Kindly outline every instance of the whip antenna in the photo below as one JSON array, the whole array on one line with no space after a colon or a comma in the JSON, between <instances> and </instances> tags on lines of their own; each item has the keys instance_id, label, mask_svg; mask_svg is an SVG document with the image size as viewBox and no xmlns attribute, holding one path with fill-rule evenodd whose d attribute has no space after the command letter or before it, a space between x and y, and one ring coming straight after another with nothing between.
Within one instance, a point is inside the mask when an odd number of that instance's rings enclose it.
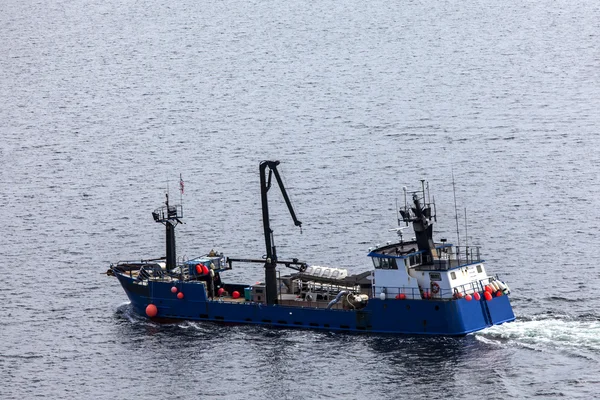
<instances>
[{"instance_id":1,"label":"whip antenna","mask_svg":"<svg viewBox=\"0 0 600 400\"><path fill-rule=\"evenodd\" d=\"M458 247L460 247L460 235L459 230L458 215L456 198L455 181L453 169L452 167L452 175L453 193L454 197L455 215L456 226L457 238L458 242L457 253L459 252Z\"/></svg>"}]
</instances>

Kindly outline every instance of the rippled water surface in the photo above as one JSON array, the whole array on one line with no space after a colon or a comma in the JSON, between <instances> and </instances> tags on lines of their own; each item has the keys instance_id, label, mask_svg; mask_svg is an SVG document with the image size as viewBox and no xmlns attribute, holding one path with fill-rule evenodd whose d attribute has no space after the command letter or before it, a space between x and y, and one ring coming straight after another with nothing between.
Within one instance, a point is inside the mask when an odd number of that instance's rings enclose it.
<instances>
[{"instance_id":1,"label":"rippled water surface","mask_svg":"<svg viewBox=\"0 0 600 400\"><path fill-rule=\"evenodd\" d=\"M106 0L34 1L5 0L0 7L0 216L4 224L0 248L3 275L0 338L0 399L262 398L275 399L376 398L594 398L600 385L600 302L597 295L600 275L596 254L600 224L599 37L600 8L594 1L405 1L181 1L171 2ZM405 185L414 189L422 178L428 179L438 206L438 234L457 241L452 176L454 171L461 240L481 245L490 270L510 282L517 321L460 338L380 337L193 323L157 325L133 314L117 281L102 274L113 261L163 255L163 232L149 214L162 203L165 190L175 193L180 172L187 184L183 199L186 224L178 227L178 255L189 257L206 254L212 247L232 257L259 257L264 253L257 165L261 159L277 159L303 228L302 234L293 226L280 195L271 195L272 224L280 257L298 257L310 263L344 267L355 273L370 268L367 248L394 238L395 204ZM229 274L229 281L244 283L261 279L262 267L240 265Z\"/></svg>"}]
</instances>

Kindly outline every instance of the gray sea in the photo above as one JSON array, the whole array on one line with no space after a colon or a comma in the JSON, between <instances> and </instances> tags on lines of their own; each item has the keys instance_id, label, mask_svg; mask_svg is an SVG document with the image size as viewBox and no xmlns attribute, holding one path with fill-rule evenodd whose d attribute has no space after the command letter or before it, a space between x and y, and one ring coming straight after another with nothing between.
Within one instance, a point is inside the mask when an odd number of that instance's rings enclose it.
<instances>
[{"instance_id":1,"label":"gray sea","mask_svg":"<svg viewBox=\"0 0 600 400\"><path fill-rule=\"evenodd\" d=\"M600 223L600 108L600 7L596 1L538 0L460 1L378 1L182 0L166 2L151 0L4 0L0 6L0 198L2 281L0 292L0 399L257 399L421 399L446 398L595 399L600 388L600 269L597 252ZM426 178L437 206L437 236L460 243L481 246L488 270L509 282L517 321L458 338L368 336L196 323L158 325L134 314L117 280L104 274L111 262L164 255L163 228L153 222L150 211L162 205L166 191L183 204L185 224L177 227L178 256L195 257L214 249L233 257L260 257L265 253L262 233L258 165L264 159L281 160L280 170L304 230L295 228L276 187L270 193L272 225L279 256L361 272L371 267L367 248L395 238L396 202L403 203L403 186L417 190ZM263 266L238 264L225 278L232 283L252 283L262 278ZM183 197L178 191L180 173L186 183Z\"/></svg>"}]
</instances>

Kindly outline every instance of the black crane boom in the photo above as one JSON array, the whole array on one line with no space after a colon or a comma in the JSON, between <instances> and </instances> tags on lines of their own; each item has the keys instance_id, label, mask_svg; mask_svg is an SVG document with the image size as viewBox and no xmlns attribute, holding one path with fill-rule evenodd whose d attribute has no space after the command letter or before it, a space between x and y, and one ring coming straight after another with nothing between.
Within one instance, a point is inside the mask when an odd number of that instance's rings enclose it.
<instances>
[{"instance_id":1,"label":"black crane boom","mask_svg":"<svg viewBox=\"0 0 600 400\"><path fill-rule=\"evenodd\" d=\"M268 305L277 304L277 292L276 271L277 259L276 248L273 244L273 232L270 226L268 204L268 192L271 185L272 175L274 174L295 225L301 227L302 222L298 220L282 180L277 168L280 163L279 161L261 161L259 168L260 173L261 193L263 224L266 249L265 272L266 299ZM267 167L270 171L267 179L266 174Z\"/></svg>"}]
</instances>

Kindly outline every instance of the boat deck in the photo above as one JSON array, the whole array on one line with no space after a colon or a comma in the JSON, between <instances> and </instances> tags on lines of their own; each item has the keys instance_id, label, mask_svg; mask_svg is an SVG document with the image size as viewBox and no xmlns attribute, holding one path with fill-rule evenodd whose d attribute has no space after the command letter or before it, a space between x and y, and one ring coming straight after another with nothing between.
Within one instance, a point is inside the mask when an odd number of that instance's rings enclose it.
<instances>
[{"instance_id":1,"label":"boat deck","mask_svg":"<svg viewBox=\"0 0 600 400\"><path fill-rule=\"evenodd\" d=\"M278 301L279 305L282 305L296 307L321 308L326 308L330 301L307 301L301 298L294 294L280 294ZM222 296L224 297L215 298L210 301L216 302L235 303L240 304L244 303L253 304L257 304L257 302L248 301L243 297L240 297L236 299L230 296ZM331 309L338 309L342 310L344 308L341 301L332 306ZM266 304L263 302L258 302L260 304Z\"/></svg>"}]
</instances>

